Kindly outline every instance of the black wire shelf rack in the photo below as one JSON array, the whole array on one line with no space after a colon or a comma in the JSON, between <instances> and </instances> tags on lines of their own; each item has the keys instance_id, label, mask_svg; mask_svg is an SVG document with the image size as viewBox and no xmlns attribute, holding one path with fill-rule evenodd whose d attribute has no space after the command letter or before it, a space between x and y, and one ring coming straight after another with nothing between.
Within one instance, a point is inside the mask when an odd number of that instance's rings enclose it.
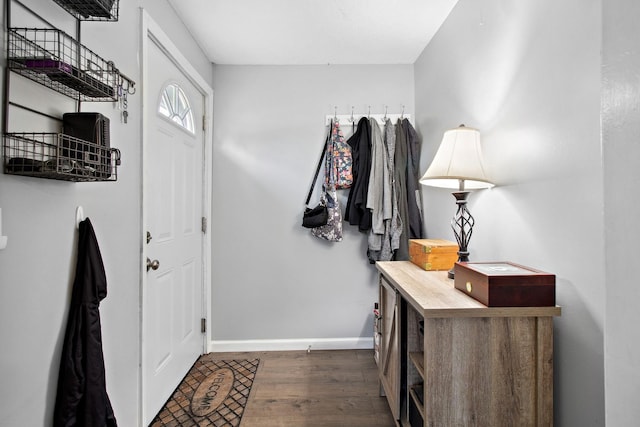
<instances>
[{"instance_id":1,"label":"black wire shelf rack","mask_svg":"<svg viewBox=\"0 0 640 427\"><path fill-rule=\"evenodd\" d=\"M118 21L119 7L119 0L52 0L77 19L84 21Z\"/></svg>"},{"instance_id":2,"label":"black wire shelf rack","mask_svg":"<svg viewBox=\"0 0 640 427\"><path fill-rule=\"evenodd\" d=\"M43 133L5 133L3 140L3 151L4 173L9 174L61 180L78 182L117 181L117 170L120 163L120 150L59 133Z\"/></svg>"},{"instance_id":3,"label":"black wire shelf rack","mask_svg":"<svg viewBox=\"0 0 640 427\"><path fill-rule=\"evenodd\" d=\"M75 40L63 31L56 29L30 28L9 28L8 37L7 65L9 69L19 74L73 99L81 101L118 101L118 85L121 84L122 78L112 62L107 61Z\"/></svg>"}]
</instances>

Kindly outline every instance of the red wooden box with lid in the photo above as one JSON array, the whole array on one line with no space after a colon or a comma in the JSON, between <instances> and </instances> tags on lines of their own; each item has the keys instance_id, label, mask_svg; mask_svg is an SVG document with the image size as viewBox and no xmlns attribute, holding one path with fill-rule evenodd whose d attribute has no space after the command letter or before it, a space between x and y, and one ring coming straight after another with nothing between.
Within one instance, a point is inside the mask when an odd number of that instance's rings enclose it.
<instances>
[{"instance_id":1,"label":"red wooden box with lid","mask_svg":"<svg viewBox=\"0 0 640 427\"><path fill-rule=\"evenodd\" d=\"M531 268L509 262L456 262L454 269L454 286L458 289L489 307L530 307L555 306L555 275Z\"/></svg>"}]
</instances>

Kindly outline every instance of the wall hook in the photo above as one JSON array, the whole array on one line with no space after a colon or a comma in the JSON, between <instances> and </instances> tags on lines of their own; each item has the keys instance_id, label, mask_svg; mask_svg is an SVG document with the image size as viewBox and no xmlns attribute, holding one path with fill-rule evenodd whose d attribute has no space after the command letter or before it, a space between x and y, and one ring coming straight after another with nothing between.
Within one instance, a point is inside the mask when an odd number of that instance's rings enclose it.
<instances>
[{"instance_id":1,"label":"wall hook","mask_svg":"<svg viewBox=\"0 0 640 427\"><path fill-rule=\"evenodd\" d=\"M76 209L76 229L79 229L80 222L84 221L85 218L82 206L78 206Z\"/></svg>"},{"instance_id":2,"label":"wall hook","mask_svg":"<svg viewBox=\"0 0 640 427\"><path fill-rule=\"evenodd\" d=\"M5 249L7 245L8 239L8 237L3 235L2 234L2 209L0 209L0 250Z\"/></svg>"}]
</instances>

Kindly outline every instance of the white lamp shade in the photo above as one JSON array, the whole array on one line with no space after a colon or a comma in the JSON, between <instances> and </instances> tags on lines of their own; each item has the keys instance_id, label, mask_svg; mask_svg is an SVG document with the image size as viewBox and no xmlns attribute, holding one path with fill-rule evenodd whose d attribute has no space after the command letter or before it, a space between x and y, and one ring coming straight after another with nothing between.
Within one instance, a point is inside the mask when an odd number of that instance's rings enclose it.
<instances>
[{"instance_id":1,"label":"white lamp shade","mask_svg":"<svg viewBox=\"0 0 640 427\"><path fill-rule=\"evenodd\" d=\"M476 189L489 188L494 186L489 179L485 171L480 141L480 134L478 130L461 125L460 127L446 131L441 143L431 164L420 180L420 184L445 188L460 188L460 180L464 180L464 189Z\"/></svg>"}]
</instances>

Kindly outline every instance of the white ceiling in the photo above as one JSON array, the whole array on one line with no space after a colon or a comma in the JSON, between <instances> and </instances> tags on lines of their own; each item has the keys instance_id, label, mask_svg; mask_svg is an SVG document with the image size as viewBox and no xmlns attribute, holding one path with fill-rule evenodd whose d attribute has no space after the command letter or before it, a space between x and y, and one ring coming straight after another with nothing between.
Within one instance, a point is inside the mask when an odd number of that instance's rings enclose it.
<instances>
[{"instance_id":1,"label":"white ceiling","mask_svg":"<svg viewBox=\"0 0 640 427\"><path fill-rule=\"evenodd\" d=\"M413 64L457 2L457 0L168 0L212 62L219 64L272 65L350 64Z\"/></svg>"}]
</instances>

